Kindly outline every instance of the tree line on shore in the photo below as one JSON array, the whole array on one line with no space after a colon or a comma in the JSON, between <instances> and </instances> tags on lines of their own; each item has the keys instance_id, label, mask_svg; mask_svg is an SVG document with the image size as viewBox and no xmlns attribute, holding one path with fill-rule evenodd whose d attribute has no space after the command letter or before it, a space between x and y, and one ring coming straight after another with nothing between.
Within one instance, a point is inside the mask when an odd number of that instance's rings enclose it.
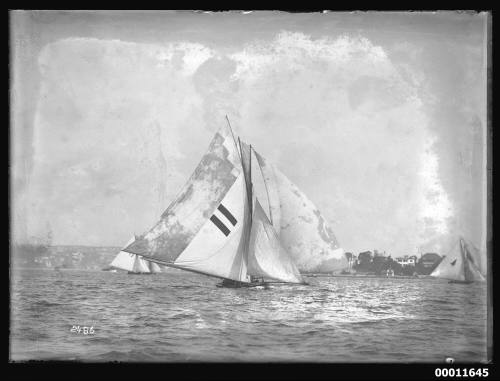
<instances>
[{"instance_id":1,"label":"tree line on shore","mask_svg":"<svg viewBox=\"0 0 500 381\"><path fill-rule=\"evenodd\" d=\"M412 276L417 275L429 275L438 265L442 258L437 253L427 253L418 258L416 255L393 259L390 255L387 256L379 253L375 250L373 254L371 251L360 252L357 257L348 251L345 254L349 264L349 272L369 273L377 275L386 275L387 271L393 271L394 275Z\"/></svg>"}]
</instances>

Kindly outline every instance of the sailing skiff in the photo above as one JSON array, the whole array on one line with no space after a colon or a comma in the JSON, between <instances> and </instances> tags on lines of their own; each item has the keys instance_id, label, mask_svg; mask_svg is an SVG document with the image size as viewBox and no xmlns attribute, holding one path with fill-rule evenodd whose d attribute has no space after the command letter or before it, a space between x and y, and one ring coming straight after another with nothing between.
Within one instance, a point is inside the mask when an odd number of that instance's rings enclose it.
<instances>
[{"instance_id":1,"label":"sailing skiff","mask_svg":"<svg viewBox=\"0 0 500 381\"><path fill-rule=\"evenodd\" d=\"M179 194L163 213L159 221L147 232L129 241L119 254L126 253L160 265L189 271L223 279L221 286L234 287L246 287L274 283L306 284L300 272L329 272L347 267L346 259L333 233L316 207L296 186L249 145L235 138L228 120L227 128L223 128L216 133L207 151L192 175Z\"/></svg>"}]
</instances>

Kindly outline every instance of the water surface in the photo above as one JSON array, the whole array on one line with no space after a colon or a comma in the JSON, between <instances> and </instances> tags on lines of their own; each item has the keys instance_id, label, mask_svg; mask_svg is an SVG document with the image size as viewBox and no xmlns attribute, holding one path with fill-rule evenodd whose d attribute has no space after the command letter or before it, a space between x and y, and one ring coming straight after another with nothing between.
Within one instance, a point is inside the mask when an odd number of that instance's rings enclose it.
<instances>
[{"instance_id":1,"label":"water surface","mask_svg":"<svg viewBox=\"0 0 500 381\"><path fill-rule=\"evenodd\" d=\"M446 357L453 357L458 361L486 361L486 288L484 284L465 285L432 279L410 279L311 277L308 286L276 286L270 289L230 289L214 287L218 280L173 269L158 275L141 276L118 273L66 270L62 271L20 269L11 274L11 360L45 359L99 361L183 362L189 361L284 361L347 362L443 362ZM74 325L93 327L94 335L70 332Z\"/></svg>"}]
</instances>

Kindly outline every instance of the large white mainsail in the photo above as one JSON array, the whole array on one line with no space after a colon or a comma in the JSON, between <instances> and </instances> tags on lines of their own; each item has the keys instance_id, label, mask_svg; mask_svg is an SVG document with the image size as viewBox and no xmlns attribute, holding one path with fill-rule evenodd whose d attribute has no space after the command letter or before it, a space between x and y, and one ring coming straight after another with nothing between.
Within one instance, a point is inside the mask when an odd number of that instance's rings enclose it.
<instances>
[{"instance_id":1,"label":"large white mainsail","mask_svg":"<svg viewBox=\"0 0 500 381\"><path fill-rule=\"evenodd\" d=\"M248 281L245 258L247 230L245 221L249 212L248 207L245 181L243 173L241 173L218 207L183 252L172 264L177 267L242 282Z\"/></svg>"},{"instance_id":2,"label":"large white mainsail","mask_svg":"<svg viewBox=\"0 0 500 381\"><path fill-rule=\"evenodd\" d=\"M299 269L304 272L329 272L336 271L349 267L344 252L340 246L333 232L320 212L304 193L273 165L267 162L262 155L254 151L267 188L270 219L278 234L283 246L291 256Z\"/></svg>"},{"instance_id":3,"label":"large white mainsail","mask_svg":"<svg viewBox=\"0 0 500 381\"><path fill-rule=\"evenodd\" d=\"M281 245L275 229L274 229L264 211L258 199L255 199L254 208L248 254L248 273L253 276L273 279L284 282L297 283L304 283L299 271L291 258Z\"/></svg>"},{"instance_id":4,"label":"large white mainsail","mask_svg":"<svg viewBox=\"0 0 500 381\"><path fill-rule=\"evenodd\" d=\"M160 220L153 228L126 247L124 251L140 255L151 261L170 266L218 277L244 282L248 281L246 270L246 253L249 230L249 215L246 185L240 157L235 141L230 130L225 129L217 132L204 156L191 177L177 197L162 215Z\"/></svg>"},{"instance_id":5,"label":"large white mainsail","mask_svg":"<svg viewBox=\"0 0 500 381\"><path fill-rule=\"evenodd\" d=\"M479 281L484 281L485 279L478 268L473 258L468 250L466 241L462 238L459 238L450 251L447 253L439 264L430 275L433 277L448 279L454 281L466 282Z\"/></svg>"}]
</instances>

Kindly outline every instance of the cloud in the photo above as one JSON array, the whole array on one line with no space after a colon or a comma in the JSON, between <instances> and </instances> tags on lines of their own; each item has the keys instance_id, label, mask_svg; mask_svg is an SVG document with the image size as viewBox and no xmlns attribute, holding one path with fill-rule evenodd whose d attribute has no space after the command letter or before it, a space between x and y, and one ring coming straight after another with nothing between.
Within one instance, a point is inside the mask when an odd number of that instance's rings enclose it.
<instances>
[{"instance_id":1,"label":"cloud","mask_svg":"<svg viewBox=\"0 0 500 381\"><path fill-rule=\"evenodd\" d=\"M51 222L56 240L62 243L119 244L127 240L132 233L148 229L187 179L205 150L212 135L228 115L236 133L249 142L303 190L329 220L341 245L347 250L384 249L396 255L411 253L428 238L445 234L454 209L446 187L441 184L443 152L436 148L440 143L423 94L439 94L431 88L421 89L427 79L425 71L417 70L419 53L406 54L412 49L406 45L399 46L400 55L394 60L391 51L363 36L313 37L303 33L283 31L239 47L209 46L181 41L164 44L155 44L83 38L68 38L48 44L40 54L39 65L42 75L35 125L35 168L28 194L32 208L29 216L33 230L43 214Z\"/></svg>"},{"instance_id":2,"label":"cloud","mask_svg":"<svg viewBox=\"0 0 500 381\"><path fill-rule=\"evenodd\" d=\"M236 124L261 153L272 158L284 172L305 191L333 223L335 231L342 245L350 250L357 251L374 248L384 249L399 254L413 252L430 224L446 224L446 220L423 210L427 207L426 195L437 187L443 196L435 201L439 208L445 208L446 198L433 169L432 180L421 174L421 167L426 165L421 156L433 134L427 128L428 120L423 110L415 83L402 76L400 68L392 63L384 49L371 43L368 39L346 37L313 39L301 33L282 32L270 43L255 42L231 56L239 65L231 79L238 82L240 91L234 96L241 102ZM434 160L432 153L428 153L427 160Z\"/></svg>"}]
</instances>

